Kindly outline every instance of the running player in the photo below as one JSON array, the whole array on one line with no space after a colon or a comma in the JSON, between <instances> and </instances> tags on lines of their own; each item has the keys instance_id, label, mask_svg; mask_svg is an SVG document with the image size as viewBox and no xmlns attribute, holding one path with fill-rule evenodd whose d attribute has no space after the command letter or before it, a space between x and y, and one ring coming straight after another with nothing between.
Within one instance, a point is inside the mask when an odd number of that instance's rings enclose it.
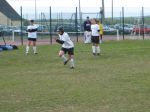
<instances>
[{"instance_id":1,"label":"running player","mask_svg":"<svg viewBox=\"0 0 150 112\"><path fill-rule=\"evenodd\" d=\"M74 45L69 36L66 32L65 33L63 27L60 27L56 30L58 31L59 39L56 39L56 42L63 45L62 46L62 47L60 51L59 52L59 56L63 59L64 63L65 66L68 62L69 60L70 62L70 68L73 69L74 69L75 65L74 64ZM64 55L67 53L68 54L68 58Z\"/></svg>"}]
</instances>

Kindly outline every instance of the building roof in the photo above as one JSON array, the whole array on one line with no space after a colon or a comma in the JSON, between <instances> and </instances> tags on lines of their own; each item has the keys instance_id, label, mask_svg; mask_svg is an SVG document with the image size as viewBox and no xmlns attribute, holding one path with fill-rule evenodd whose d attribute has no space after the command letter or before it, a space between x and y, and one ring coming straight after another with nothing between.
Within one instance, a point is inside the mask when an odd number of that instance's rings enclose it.
<instances>
[{"instance_id":1,"label":"building roof","mask_svg":"<svg viewBox=\"0 0 150 112\"><path fill-rule=\"evenodd\" d=\"M5 15L12 20L19 20L20 18L20 16L12 7L6 0L0 0L0 12L1 12Z\"/></svg>"}]
</instances>

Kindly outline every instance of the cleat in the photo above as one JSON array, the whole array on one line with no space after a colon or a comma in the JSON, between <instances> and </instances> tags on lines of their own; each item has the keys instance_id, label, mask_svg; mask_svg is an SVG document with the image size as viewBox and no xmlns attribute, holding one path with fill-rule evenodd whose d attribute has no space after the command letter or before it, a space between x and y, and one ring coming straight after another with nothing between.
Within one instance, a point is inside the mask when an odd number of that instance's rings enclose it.
<instances>
[{"instance_id":1,"label":"cleat","mask_svg":"<svg viewBox=\"0 0 150 112\"><path fill-rule=\"evenodd\" d=\"M97 53L93 53L94 57L96 54Z\"/></svg>"},{"instance_id":2,"label":"cleat","mask_svg":"<svg viewBox=\"0 0 150 112\"><path fill-rule=\"evenodd\" d=\"M74 69L74 67L70 67L70 69Z\"/></svg>"},{"instance_id":3,"label":"cleat","mask_svg":"<svg viewBox=\"0 0 150 112\"><path fill-rule=\"evenodd\" d=\"M67 59L64 63L65 66L68 62L68 61Z\"/></svg>"},{"instance_id":4,"label":"cleat","mask_svg":"<svg viewBox=\"0 0 150 112\"><path fill-rule=\"evenodd\" d=\"M33 54L39 54L37 52Z\"/></svg>"},{"instance_id":5,"label":"cleat","mask_svg":"<svg viewBox=\"0 0 150 112\"><path fill-rule=\"evenodd\" d=\"M100 53L97 53L98 56L100 56Z\"/></svg>"}]
</instances>

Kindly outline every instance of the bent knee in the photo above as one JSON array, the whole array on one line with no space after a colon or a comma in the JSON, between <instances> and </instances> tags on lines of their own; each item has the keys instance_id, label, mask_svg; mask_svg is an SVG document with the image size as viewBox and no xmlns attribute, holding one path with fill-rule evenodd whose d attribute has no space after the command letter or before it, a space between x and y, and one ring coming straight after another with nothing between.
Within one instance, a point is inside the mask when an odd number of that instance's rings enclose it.
<instances>
[{"instance_id":1,"label":"bent knee","mask_svg":"<svg viewBox=\"0 0 150 112\"><path fill-rule=\"evenodd\" d=\"M59 57L63 56L64 55L63 51L60 51L58 55L59 55Z\"/></svg>"}]
</instances>

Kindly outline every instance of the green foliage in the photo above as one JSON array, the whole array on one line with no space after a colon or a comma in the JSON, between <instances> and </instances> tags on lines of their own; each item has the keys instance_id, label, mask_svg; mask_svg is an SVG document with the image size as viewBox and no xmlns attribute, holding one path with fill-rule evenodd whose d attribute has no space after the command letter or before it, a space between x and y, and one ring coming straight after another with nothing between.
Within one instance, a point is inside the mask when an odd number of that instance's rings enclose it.
<instances>
[{"instance_id":1,"label":"green foliage","mask_svg":"<svg viewBox=\"0 0 150 112\"><path fill-rule=\"evenodd\" d=\"M93 56L91 52L91 45L87 44L76 44L75 51L75 58L76 68L73 70L69 69L69 64L64 66L61 59L57 56L57 52L59 51L60 47L59 45L50 45L38 46L39 54L35 55L31 53L26 56L24 52L25 47L19 47L19 50L12 51L0 52L0 112L149 112L150 110L150 68L150 41L122 41L118 42L112 41L110 42L104 42L101 46L102 53L101 56Z\"/></svg>"}]
</instances>

